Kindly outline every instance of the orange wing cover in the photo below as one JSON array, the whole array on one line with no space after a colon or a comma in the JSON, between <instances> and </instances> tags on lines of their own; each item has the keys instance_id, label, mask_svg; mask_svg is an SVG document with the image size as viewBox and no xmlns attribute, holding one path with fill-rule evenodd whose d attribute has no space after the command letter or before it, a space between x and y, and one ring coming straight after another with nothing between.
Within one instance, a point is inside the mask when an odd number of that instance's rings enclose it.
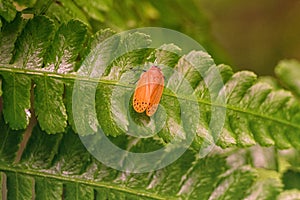
<instances>
[{"instance_id":1,"label":"orange wing cover","mask_svg":"<svg viewBox=\"0 0 300 200\"><path fill-rule=\"evenodd\" d=\"M142 74L137 84L134 95L133 100L133 106L135 111L139 113L141 113L145 111L145 109L148 116L152 116L156 111L161 98L164 86L164 77L161 71L161 69L156 66L152 66L150 69Z\"/></svg>"}]
</instances>

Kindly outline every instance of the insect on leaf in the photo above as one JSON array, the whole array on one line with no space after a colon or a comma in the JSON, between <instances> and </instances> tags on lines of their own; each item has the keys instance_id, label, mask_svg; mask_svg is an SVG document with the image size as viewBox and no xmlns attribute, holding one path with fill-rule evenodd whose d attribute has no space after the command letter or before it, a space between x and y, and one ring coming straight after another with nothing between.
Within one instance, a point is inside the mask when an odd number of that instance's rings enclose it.
<instances>
[{"instance_id":1,"label":"insect on leaf","mask_svg":"<svg viewBox=\"0 0 300 200\"><path fill-rule=\"evenodd\" d=\"M156 111L161 98L164 86L164 77L160 69L156 66L152 66L150 69L142 74L137 84L137 86L134 94L133 103L134 110L139 113L146 111L147 116L152 116Z\"/></svg>"}]
</instances>

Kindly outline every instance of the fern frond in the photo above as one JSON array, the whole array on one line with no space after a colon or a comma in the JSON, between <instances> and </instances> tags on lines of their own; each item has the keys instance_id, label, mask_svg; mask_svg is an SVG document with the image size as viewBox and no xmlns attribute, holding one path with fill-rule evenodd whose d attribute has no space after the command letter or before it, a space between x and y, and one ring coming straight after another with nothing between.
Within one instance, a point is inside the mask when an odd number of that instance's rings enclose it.
<instances>
[{"instance_id":1,"label":"fern frond","mask_svg":"<svg viewBox=\"0 0 300 200\"><path fill-rule=\"evenodd\" d=\"M299 148L299 128L300 105L290 92L273 88L265 82L260 82L254 73L246 71L233 73L230 67L223 65L216 66L213 60L206 52L194 51L180 57L173 52L180 52L179 48L174 45L165 45L157 49L147 48L151 43L149 36L139 33L133 33L121 38L116 34L114 40L103 43L100 49L96 44L114 33L108 30L100 32L87 42L88 38L87 29L81 22L73 20L65 24L61 24L54 35L53 22L46 17L40 16L28 21L17 41L12 65L2 64L0 71L3 77L4 116L6 121L14 129L24 129L28 124L29 117L28 112L29 108L31 83L34 83L34 109L41 127L49 133L56 133L63 132L68 121L76 131L73 116L82 123L93 115L89 111L85 117L72 112L72 90L77 74L93 85L96 81L89 77L92 72L90 66L109 66L105 70L96 90L96 112L99 123L106 134L115 136L125 134L134 123L126 113L128 109L136 121L140 117L134 113L129 103L130 96L134 88L133 82L139 77L139 73L130 71L133 65L140 67L147 63L166 64L181 74L189 83L193 89L196 99L192 101L186 92L187 88L183 86L180 77L175 78L170 69L162 67L167 81L166 86L178 78L177 86L168 85L171 87L180 89L173 91L165 90L161 103L167 115L166 125L158 134L164 141L168 142L180 137L186 139L188 131L196 131L196 136L192 145L196 150L209 142L215 141L220 147L227 147L235 145L246 147L258 143L263 146L275 145L279 148L284 149L291 147ZM186 107L192 106L188 109L192 117L194 101L199 106L200 116L199 122L192 122L184 126L180 133L170 127L182 127L180 118L181 112L178 97L185 102ZM218 118L213 116L213 112L226 112L226 116L223 129L212 127L210 123L219 123ZM85 127L81 133L91 133L97 130L97 121L79 127ZM89 89L83 88L87 97L81 101L86 101L87 105L94 100L87 98ZM123 50L127 53L114 60L114 56ZM90 53L100 55L96 60L89 58ZM227 96L222 103L218 103L219 96ZM149 129L159 130L159 122ZM50 35L44 34L43 30L50 30ZM144 47L140 50L132 52L136 47ZM82 62L82 67L77 71L77 66ZM39 29L33 28L39 24ZM85 44L87 49L82 50ZM159 117L156 122L162 121ZM4 34L7 29L3 29Z\"/></svg>"},{"instance_id":2,"label":"fern frond","mask_svg":"<svg viewBox=\"0 0 300 200\"><path fill-rule=\"evenodd\" d=\"M284 60L280 62L279 62L275 69L275 72L276 74L279 78L284 86L291 91L299 98L300 94L300 85L299 81L300 71L300 63L296 60Z\"/></svg>"},{"instance_id":3,"label":"fern frond","mask_svg":"<svg viewBox=\"0 0 300 200\"><path fill-rule=\"evenodd\" d=\"M212 155L203 159L199 159L193 151L187 150L180 159L163 169L152 172L140 174L129 173L116 170L109 168L95 160L85 148L77 134L70 129L64 134L50 135L42 131L38 125L33 130L32 134L22 154L19 162L14 162L18 148L21 141L13 140L9 142L0 143L0 149L6 149L10 148L10 151L3 151L6 155L10 154L9 157L1 156L0 167L0 179L2 183L0 189L8 189L5 193L1 192L0 194L7 194L8 198L13 199L23 197L33 198L32 196L49 199L97 199L110 198L123 199L129 198L137 199L141 198L150 199L168 199L178 198L191 199L200 197L204 199L213 198L216 196L224 196L238 194L242 198L249 194L250 189L254 182L256 176L254 170L248 167L243 166L232 170L226 163L226 159L222 156L218 155ZM117 138L111 138L115 144L131 151L137 151L155 146L156 141L149 139L136 141L134 145L130 140L135 139L129 137L121 136ZM1 137L9 137L13 133L0 131ZM245 180L244 184L238 184L241 180ZM22 137L23 133L19 131L18 135ZM5 127L3 119L0 124ZM224 190L220 188L227 188Z\"/></svg>"}]
</instances>

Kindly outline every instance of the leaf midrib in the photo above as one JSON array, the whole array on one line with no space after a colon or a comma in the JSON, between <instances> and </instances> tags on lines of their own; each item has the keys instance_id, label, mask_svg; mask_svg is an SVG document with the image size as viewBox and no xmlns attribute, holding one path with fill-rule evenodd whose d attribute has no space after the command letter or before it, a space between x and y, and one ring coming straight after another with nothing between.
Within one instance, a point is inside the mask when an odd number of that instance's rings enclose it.
<instances>
[{"instance_id":1,"label":"leaf midrib","mask_svg":"<svg viewBox=\"0 0 300 200\"><path fill-rule=\"evenodd\" d=\"M12 76L13 76L13 82L12 80L13 84L13 108L14 118L15 120L17 119L16 115L17 117L16 109L17 111L17 107L16 103L17 105L16 100L16 78L14 72Z\"/></svg>"},{"instance_id":2,"label":"leaf midrib","mask_svg":"<svg viewBox=\"0 0 300 200\"><path fill-rule=\"evenodd\" d=\"M131 84L119 84L115 81L107 80L101 80L97 78L90 78L85 76L79 76L75 74L59 74L55 72L44 71L40 70L24 69L16 68L12 68L12 65L8 65L6 64L2 66L0 66L0 74L2 70L3 71L16 73L32 75L37 76L45 76L59 79L68 80L75 80L87 82L101 83L109 85L115 85L127 88L131 87L135 87ZM241 108L230 105L218 104L209 102L202 99L197 99L196 103L201 103L206 105L218 107L228 109L237 112L254 116L259 118L268 120L276 122L281 124L287 126L298 129L300 130L300 125L295 124L288 121L277 118L267 115L262 114L248 109L241 109ZM190 101L195 102L194 100L187 97L176 96L168 92L164 91L163 94L168 96L175 97L181 99Z\"/></svg>"}]
</instances>

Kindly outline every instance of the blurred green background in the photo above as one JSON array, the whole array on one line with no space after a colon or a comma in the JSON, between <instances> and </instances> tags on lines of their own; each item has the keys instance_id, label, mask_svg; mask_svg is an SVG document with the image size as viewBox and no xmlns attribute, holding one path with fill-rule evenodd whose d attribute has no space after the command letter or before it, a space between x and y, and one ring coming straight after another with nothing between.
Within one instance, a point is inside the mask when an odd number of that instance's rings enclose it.
<instances>
[{"instance_id":1,"label":"blurred green background","mask_svg":"<svg viewBox=\"0 0 300 200\"><path fill-rule=\"evenodd\" d=\"M224 1L220 0L165 0L155 1L141 0L137 1L133 0L115 0L110 2L109 11L103 13L104 22L100 23L95 20L91 23L94 29L102 28L107 26L119 31L137 27L156 26L177 30L191 37L199 42L213 57L217 63L223 63L228 64L237 70L242 69L247 69L255 72L260 75L273 75L273 69L279 60L287 58L295 58L300 60L300 0L265 0L261 1L257 0L251 1L229 0Z\"/></svg>"}]
</instances>

